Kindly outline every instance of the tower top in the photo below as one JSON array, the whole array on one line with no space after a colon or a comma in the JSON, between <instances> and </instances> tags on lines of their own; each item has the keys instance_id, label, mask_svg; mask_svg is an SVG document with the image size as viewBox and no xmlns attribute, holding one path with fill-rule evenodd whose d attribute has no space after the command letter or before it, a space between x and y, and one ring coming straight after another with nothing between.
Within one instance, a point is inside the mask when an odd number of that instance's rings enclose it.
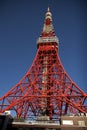
<instances>
[{"instance_id":1,"label":"tower top","mask_svg":"<svg viewBox=\"0 0 87 130\"><path fill-rule=\"evenodd\" d=\"M52 15L50 11L50 8L48 7L45 17L45 20L49 19L49 21L52 21ZM50 25L50 22L49 23Z\"/></svg>"},{"instance_id":2,"label":"tower top","mask_svg":"<svg viewBox=\"0 0 87 130\"><path fill-rule=\"evenodd\" d=\"M52 20L52 12L51 14L50 9L49 6L45 15L45 18L43 28L40 36L37 41L37 45L40 45L44 43L56 43L57 47L58 47L58 38L56 37L53 25Z\"/></svg>"},{"instance_id":3,"label":"tower top","mask_svg":"<svg viewBox=\"0 0 87 130\"><path fill-rule=\"evenodd\" d=\"M50 11L50 8L48 7L47 11Z\"/></svg>"}]
</instances>

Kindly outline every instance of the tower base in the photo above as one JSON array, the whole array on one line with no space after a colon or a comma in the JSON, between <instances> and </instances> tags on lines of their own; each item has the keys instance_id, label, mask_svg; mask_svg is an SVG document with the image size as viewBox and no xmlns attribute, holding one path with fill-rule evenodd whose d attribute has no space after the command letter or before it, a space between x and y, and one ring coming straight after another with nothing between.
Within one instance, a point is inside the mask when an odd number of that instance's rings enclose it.
<instances>
[{"instance_id":1,"label":"tower base","mask_svg":"<svg viewBox=\"0 0 87 130\"><path fill-rule=\"evenodd\" d=\"M49 121L50 120L49 116L38 116L37 121Z\"/></svg>"}]
</instances>

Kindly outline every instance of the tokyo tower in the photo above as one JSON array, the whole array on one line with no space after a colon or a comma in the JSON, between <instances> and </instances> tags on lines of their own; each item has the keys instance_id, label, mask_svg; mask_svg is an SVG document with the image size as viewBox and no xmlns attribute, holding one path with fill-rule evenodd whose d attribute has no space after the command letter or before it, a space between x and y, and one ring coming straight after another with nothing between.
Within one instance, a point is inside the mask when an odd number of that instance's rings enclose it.
<instances>
[{"instance_id":1,"label":"tokyo tower","mask_svg":"<svg viewBox=\"0 0 87 130\"><path fill-rule=\"evenodd\" d=\"M60 116L64 115L68 115L72 114L77 115L78 113L82 113L86 114L87 112L87 94L76 85L69 76L64 69L59 57L58 51L59 45L59 41L55 33L52 21L52 15L49 8L48 8L46 13L43 27L42 32L40 36L37 41L37 52L32 64L28 71L20 81L9 91L3 96L0 99L0 113L3 113L8 110L14 110L18 118L22 117L25 118L36 118L40 116L47 116L52 120L58 119Z\"/></svg>"}]
</instances>

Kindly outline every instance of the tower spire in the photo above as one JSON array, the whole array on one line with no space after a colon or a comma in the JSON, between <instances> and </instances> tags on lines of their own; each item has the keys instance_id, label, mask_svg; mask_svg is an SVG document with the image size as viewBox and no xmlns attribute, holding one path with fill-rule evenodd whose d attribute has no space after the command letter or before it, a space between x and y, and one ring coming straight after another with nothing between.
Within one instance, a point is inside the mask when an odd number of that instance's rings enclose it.
<instances>
[{"instance_id":1,"label":"tower spire","mask_svg":"<svg viewBox=\"0 0 87 130\"><path fill-rule=\"evenodd\" d=\"M56 37L53 25L52 20L52 12L51 14L50 9L48 6L47 11L45 15L45 18L43 28L41 34L42 35L38 38L37 43L37 45L44 43L44 42L46 43L50 42L48 43L55 43L58 48L58 38Z\"/></svg>"},{"instance_id":2,"label":"tower spire","mask_svg":"<svg viewBox=\"0 0 87 130\"><path fill-rule=\"evenodd\" d=\"M47 11L51 12L50 11L50 7L48 5Z\"/></svg>"}]
</instances>

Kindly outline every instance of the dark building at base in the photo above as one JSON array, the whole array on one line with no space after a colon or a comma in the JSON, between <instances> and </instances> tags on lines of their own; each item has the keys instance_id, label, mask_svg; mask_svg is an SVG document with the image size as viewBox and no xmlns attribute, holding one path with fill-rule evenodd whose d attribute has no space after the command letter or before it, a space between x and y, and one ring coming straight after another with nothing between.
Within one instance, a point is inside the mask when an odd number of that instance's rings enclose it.
<instances>
[{"instance_id":1,"label":"dark building at base","mask_svg":"<svg viewBox=\"0 0 87 130\"><path fill-rule=\"evenodd\" d=\"M85 116L61 116L61 124L58 124L60 123L53 121L55 122L50 122L50 120L45 120L29 121L24 121L26 120L22 121L24 120L20 121L20 120L15 121L11 116L7 115L1 115L0 118L0 130L87 130L87 117Z\"/></svg>"}]
</instances>

